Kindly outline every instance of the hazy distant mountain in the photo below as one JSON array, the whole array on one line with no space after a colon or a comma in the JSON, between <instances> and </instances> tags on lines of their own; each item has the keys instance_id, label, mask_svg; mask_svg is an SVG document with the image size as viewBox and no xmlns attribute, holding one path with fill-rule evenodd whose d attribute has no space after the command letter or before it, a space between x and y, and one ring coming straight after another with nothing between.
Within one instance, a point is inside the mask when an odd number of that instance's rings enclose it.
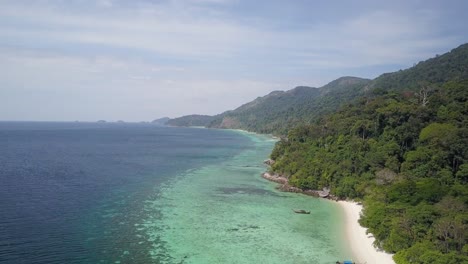
<instances>
[{"instance_id":1,"label":"hazy distant mountain","mask_svg":"<svg viewBox=\"0 0 468 264\"><path fill-rule=\"evenodd\" d=\"M189 116L178 117L180 118L170 119L167 123L167 125L176 126L207 126L213 121L215 117L214 116L202 115L187 115Z\"/></svg>"},{"instance_id":2,"label":"hazy distant mountain","mask_svg":"<svg viewBox=\"0 0 468 264\"><path fill-rule=\"evenodd\" d=\"M166 123L171 119L168 117L164 117L162 118L156 119L150 122L153 124L158 125L166 125Z\"/></svg>"}]
</instances>

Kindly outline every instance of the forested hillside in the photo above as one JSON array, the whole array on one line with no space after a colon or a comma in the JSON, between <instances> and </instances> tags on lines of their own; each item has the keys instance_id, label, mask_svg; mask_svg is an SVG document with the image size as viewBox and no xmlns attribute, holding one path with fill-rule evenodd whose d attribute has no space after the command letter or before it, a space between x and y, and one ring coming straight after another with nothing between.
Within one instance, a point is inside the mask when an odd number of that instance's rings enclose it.
<instances>
[{"instance_id":1,"label":"forested hillside","mask_svg":"<svg viewBox=\"0 0 468 264\"><path fill-rule=\"evenodd\" d=\"M299 87L286 92L278 91L257 99L238 108L213 117L194 116L173 120L168 124L187 125L202 125L221 128L238 128L261 133L273 133L287 136L277 143L271 155L275 162L271 168L273 172L288 177L291 185L305 189L318 189L329 186L333 194L341 198L361 199L365 206L364 215L360 222L375 236L377 245L387 251L396 253L394 258L398 264L420 263L432 263L443 264L468 263L468 95L468 44L464 44L448 53L419 63L408 69L382 75L372 81L353 77L343 77L321 88Z\"/></svg>"},{"instance_id":2,"label":"forested hillside","mask_svg":"<svg viewBox=\"0 0 468 264\"><path fill-rule=\"evenodd\" d=\"M468 60L468 44L464 44L443 55L437 55L433 58L420 62L411 68L392 73L387 73L380 76L371 83L370 87L386 90L417 90L423 84L439 85L451 80L464 80L468 79L468 68L467 64Z\"/></svg>"},{"instance_id":3,"label":"forested hillside","mask_svg":"<svg viewBox=\"0 0 468 264\"><path fill-rule=\"evenodd\" d=\"M236 109L214 116L208 116L192 115L170 120L167 124L178 126L204 126L216 128L229 128L242 129L254 132L281 135L286 135L289 130L299 124L313 124L324 115L334 112L342 105L353 101L361 96L372 97L388 91L417 91L423 86L429 89L451 80L463 80L468 79L468 44L464 44L450 52L419 63L408 69L392 73L386 73L373 80L364 79L355 77L342 77L320 88L315 88L300 86L288 91L276 91L259 98Z\"/></svg>"},{"instance_id":4,"label":"forested hillside","mask_svg":"<svg viewBox=\"0 0 468 264\"><path fill-rule=\"evenodd\" d=\"M370 83L371 80L354 77L342 77L320 88L316 88L300 86L288 91L275 91L265 96L256 99L233 110L214 116L207 116L195 115L185 116L169 120L168 125L181 126L205 126L215 128L225 128L242 129L254 132L285 135L290 128L303 123L312 123L321 115L335 111L341 104L353 100L357 97L364 94L366 85Z\"/></svg>"},{"instance_id":5,"label":"forested hillside","mask_svg":"<svg viewBox=\"0 0 468 264\"><path fill-rule=\"evenodd\" d=\"M232 111L225 112L217 117L209 126L219 128L236 128L261 133L286 134L289 128L301 123L313 123L320 115L334 111L343 103L352 100L362 94L366 85L370 82L370 80L353 77L342 77L320 88L314 88L301 86L285 92L281 91L273 92L266 96L259 98Z\"/></svg>"},{"instance_id":6,"label":"forested hillside","mask_svg":"<svg viewBox=\"0 0 468 264\"><path fill-rule=\"evenodd\" d=\"M264 133L270 133L274 131L284 131L289 126L297 122L299 117L296 112L298 107L308 101L312 101L321 94L318 89L310 87L297 87L288 91L275 91L263 97L260 97L251 102L247 103L232 111L225 112L217 117L207 126L217 128L235 128Z\"/></svg>"},{"instance_id":7,"label":"forested hillside","mask_svg":"<svg viewBox=\"0 0 468 264\"><path fill-rule=\"evenodd\" d=\"M354 198L363 199L365 203L365 212L362 222L374 235L381 247L387 251L396 253L395 260L399 263L466 263L468 259L468 213L467 209L468 197L468 81L454 81L430 87L422 86L419 92L388 92L376 91L379 95L372 98L364 97L332 114L324 117L317 124L297 127L289 132L288 137L277 144L270 158L277 160L271 169L275 172L288 176L292 185L306 189L318 189L326 186L331 188L332 193L342 198Z\"/></svg>"},{"instance_id":8,"label":"forested hillside","mask_svg":"<svg viewBox=\"0 0 468 264\"><path fill-rule=\"evenodd\" d=\"M202 115L187 115L189 116L185 116L168 120L165 125L176 126L206 126L210 124L214 119L215 118L214 116Z\"/></svg>"}]
</instances>

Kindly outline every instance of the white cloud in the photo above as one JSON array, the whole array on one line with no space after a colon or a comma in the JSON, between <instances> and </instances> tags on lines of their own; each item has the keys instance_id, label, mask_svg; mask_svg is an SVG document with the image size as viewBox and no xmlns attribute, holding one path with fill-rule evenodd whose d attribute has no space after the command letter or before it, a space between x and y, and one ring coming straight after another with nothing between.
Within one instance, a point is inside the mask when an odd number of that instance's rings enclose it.
<instances>
[{"instance_id":1,"label":"white cloud","mask_svg":"<svg viewBox=\"0 0 468 264\"><path fill-rule=\"evenodd\" d=\"M456 32L450 35L436 34L441 17L437 9L403 10L374 9L362 11L350 10L351 15L333 20L321 21L295 27L283 28L274 23L281 23L281 17L264 17L255 21L242 19L242 14L226 14L226 9L237 0L201 0L142 2L125 2L126 6L117 1L102 0L95 2L73 2L77 6L62 4L58 1L41 1L24 4L20 2L1 2L0 7L0 113L8 113L21 106L21 117L34 116L35 103L32 96L48 102L46 110L39 119L67 119L89 119L110 118L131 120L148 119L162 115L174 116L196 112L210 114L233 108L273 90L291 88L296 85L322 85L347 69L393 64L408 65L442 52L467 38ZM64 109L64 104L74 107ZM105 103L111 99L115 104ZM81 108L84 117L79 117Z\"/></svg>"},{"instance_id":2,"label":"white cloud","mask_svg":"<svg viewBox=\"0 0 468 264\"><path fill-rule=\"evenodd\" d=\"M100 119L149 120L164 115L176 116L198 112L204 114L215 114L228 109L232 109L276 87L278 84L241 79L235 80L201 79L177 68L160 67L160 71L152 71L159 66L136 61L120 61L114 58L100 57L91 60L78 57L65 57L52 55L16 54L0 53L0 60L6 63L0 64L0 70L4 75L1 82L4 88L0 89L0 99L7 100L0 105L0 113L7 114L10 107L21 108L23 112L16 119L27 119L33 111L36 120L65 120L69 119L90 120ZM38 103L41 103L40 111L35 111ZM16 102L14 106L6 102ZM23 116L25 108L28 115ZM78 110L87 108L83 113ZM0 119L6 119L4 115Z\"/></svg>"},{"instance_id":3,"label":"white cloud","mask_svg":"<svg viewBox=\"0 0 468 264\"><path fill-rule=\"evenodd\" d=\"M7 17L19 23L27 22L41 27L33 29L22 29L0 26L0 32L4 37L15 38L47 39L57 43L70 43L101 44L115 47L137 49L166 54L181 56L213 56L228 57L233 55L241 44L251 37L253 33L247 28L224 21L212 18L203 18L195 20L172 14L177 14L177 10L172 10L169 6L155 7L147 7L145 14L133 9L128 11L118 10L98 15L91 13L79 13L65 14L59 10L41 7L35 7L28 9L15 6L8 6L0 10L0 15ZM148 14L151 9L156 11Z\"/></svg>"},{"instance_id":4,"label":"white cloud","mask_svg":"<svg viewBox=\"0 0 468 264\"><path fill-rule=\"evenodd\" d=\"M437 13L425 11L419 17L412 13L408 13L380 10L358 15L353 18L331 24L320 24L299 30L281 31L266 27L258 27L214 16L200 16L199 11L189 9L192 5L203 2L230 2L223 0L193 0L189 1L174 1L168 4L145 5L139 9L131 8L126 9L114 8L110 11L96 14L92 12L65 12L59 8L36 6L27 9L15 5L3 7L0 11L0 15L22 23L27 22L41 27L37 28L13 28L6 25L0 26L0 37L12 39L45 39L60 45L74 44L103 45L112 48L121 48L137 50L178 58L210 60L211 59L227 59L250 58L250 54L256 54L261 59L274 59L311 66L316 68L357 67L389 63L402 63L427 55L427 48L437 46L444 47L455 41L451 36L441 38L430 34L436 24ZM293 56L299 53L308 54L304 58ZM310 58L311 55L318 57L315 64Z\"/></svg>"}]
</instances>

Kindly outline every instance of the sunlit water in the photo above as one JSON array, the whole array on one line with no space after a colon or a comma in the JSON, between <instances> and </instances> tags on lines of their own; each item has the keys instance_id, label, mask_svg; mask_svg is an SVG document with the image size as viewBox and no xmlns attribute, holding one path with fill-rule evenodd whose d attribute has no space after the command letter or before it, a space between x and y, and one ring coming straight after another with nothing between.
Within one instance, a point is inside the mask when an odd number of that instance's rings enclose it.
<instances>
[{"instance_id":1,"label":"sunlit water","mask_svg":"<svg viewBox=\"0 0 468 264\"><path fill-rule=\"evenodd\" d=\"M262 179L259 174L267 168L261 163L269 154L274 144L272 138L235 131L182 128L166 128L143 125L40 123L0 123L0 263L331 263L350 256L343 242L341 212L334 203L305 196L275 191L273 184ZM294 214L292 208L311 210L311 215Z\"/></svg>"}]
</instances>

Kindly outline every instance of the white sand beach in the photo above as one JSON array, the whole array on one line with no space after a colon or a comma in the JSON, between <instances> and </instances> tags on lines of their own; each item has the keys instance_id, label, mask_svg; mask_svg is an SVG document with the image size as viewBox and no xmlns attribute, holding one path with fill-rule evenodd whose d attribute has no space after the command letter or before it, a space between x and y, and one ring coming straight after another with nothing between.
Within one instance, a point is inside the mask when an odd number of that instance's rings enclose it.
<instances>
[{"instance_id":1,"label":"white sand beach","mask_svg":"<svg viewBox=\"0 0 468 264\"><path fill-rule=\"evenodd\" d=\"M356 263L379 264L395 264L392 258L393 255L378 250L373 246L374 238L371 234L366 234L366 228L362 227L358 222L362 208L362 206L354 202L343 201L339 201L340 206L343 208L345 215L345 230L348 241L355 258L354 260Z\"/></svg>"}]
</instances>

